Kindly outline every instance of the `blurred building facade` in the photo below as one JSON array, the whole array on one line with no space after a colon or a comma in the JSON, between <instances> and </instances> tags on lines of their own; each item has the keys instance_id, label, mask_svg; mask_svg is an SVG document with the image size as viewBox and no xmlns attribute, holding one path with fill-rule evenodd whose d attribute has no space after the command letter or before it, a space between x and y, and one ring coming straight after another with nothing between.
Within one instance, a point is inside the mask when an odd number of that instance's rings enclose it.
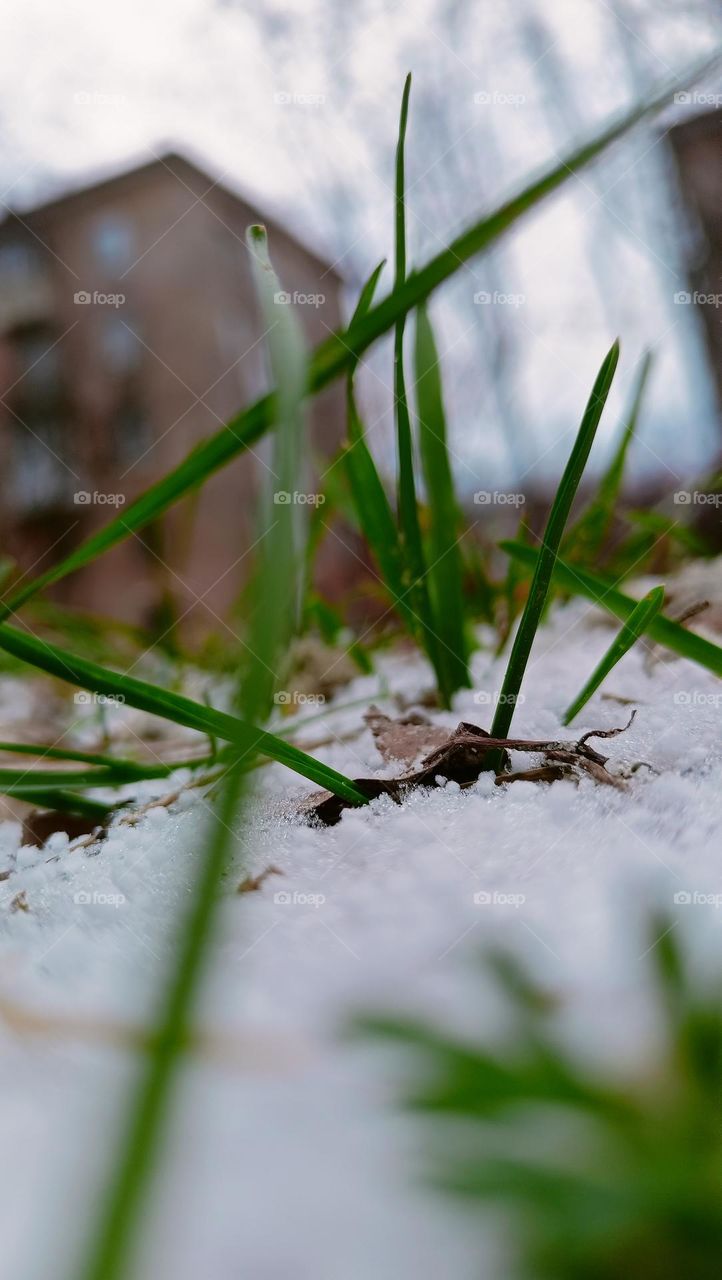
<instances>
[{"instance_id":1,"label":"blurred building facade","mask_svg":"<svg viewBox=\"0 0 722 1280\"><path fill-rule=\"evenodd\" d=\"M0 439L2 446L0 529L4 550L30 575L43 571L108 520L267 388L266 357L244 236L249 223L265 221L276 271L296 306L310 348L340 326L340 278L327 264L224 184L178 154L169 154L0 222ZM161 599L173 598L177 612L207 626L236 598L248 564L259 475L266 466L269 442L263 439L156 523L54 588L60 601L151 625ZM336 387L316 399L309 413L311 455L327 458L339 445L343 430L342 400Z\"/></svg>"}]
</instances>

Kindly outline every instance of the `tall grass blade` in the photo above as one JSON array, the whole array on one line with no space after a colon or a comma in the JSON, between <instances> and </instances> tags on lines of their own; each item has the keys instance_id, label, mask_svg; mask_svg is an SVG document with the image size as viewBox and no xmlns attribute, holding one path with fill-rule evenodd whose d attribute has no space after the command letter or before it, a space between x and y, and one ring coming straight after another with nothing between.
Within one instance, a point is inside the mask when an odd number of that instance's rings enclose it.
<instances>
[{"instance_id":1,"label":"tall grass blade","mask_svg":"<svg viewBox=\"0 0 722 1280\"><path fill-rule=\"evenodd\" d=\"M190 1019L210 950L219 904L221 880L230 860L247 779L243 776L249 760L237 752L230 762L189 913L181 920L178 935L178 961L162 1002L158 1034L146 1068L132 1100L127 1128L121 1143L120 1156L83 1273L84 1280L117 1280L130 1275L145 1194L168 1120L175 1081L189 1033ZM254 607L246 654L240 674L238 701L242 714L265 722L272 708L278 666L284 655L293 629L291 603L297 598L302 566L291 502L273 503L276 484L292 486L297 482L302 441L302 403L304 388L304 356L294 317L276 298L280 291L268 257L264 229L255 226L248 232L255 279L269 337L269 351L277 388L277 421L273 460L274 479L266 484L259 555L252 594ZM274 321L274 308L280 305L281 315Z\"/></svg>"},{"instance_id":2,"label":"tall grass blade","mask_svg":"<svg viewBox=\"0 0 722 1280\"><path fill-rule=\"evenodd\" d=\"M603 475L594 496L589 505L565 536L563 545L564 553L576 561L593 564L604 543L612 523L622 484L628 451L637 428L653 364L653 352L647 351L642 358L634 386L629 410L621 432L620 439L609 466Z\"/></svg>"},{"instance_id":3,"label":"tall grass blade","mask_svg":"<svg viewBox=\"0 0 722 1280\"><path fill-rule=\"evenodd\" d=\"M394 331L394 398L397 444L398 486L397 500L400 534L411 608L417 620L416 630L434 668L443 705L448 705L449 694L448 683L444 678L444 667L429 597L425 559L419 521L414 469L413 446L404 370L404 352L405 312L397 318ZM394 290L399 291L406 281L405 154L405 146L411 78L410 73L406 80L402 97L396 159L395 190L395 267Z\"/></svg>"},{"instance_id":4,"label":"tall grass blade","mask_svg":"<svg viewBox=\"0 0 722 1280\"><path fill-rule=\"evenodd\" d=\"M615 372L619 355L619 344L615 341L602 364L584 413L577 437L557 491L548 520L526 603L513 644L491 730L491 737L507 737L533 642L540 622L551 581L553 570L571 506L583 473Z\"/></svg>"},{"instance_id":5,"label":"tall grass blade","mask_svg":"<svg viewBox=\"0 0 722 1280\"><path fill-rule=\"evenodd\" d=\"M554 569L554 580L564 591L581 596L601 606L614 616L625 622L631 616L638 602L617 589L615 585L589 571L557 559ZM679 656L699 664L722 678L722 647L686 629L681 624L658 615L649 625L647 631L652 640L666 647ZM535 570L540 553L535 549L513 541L502 541L500 548L531 570Z\"/></svg>"},{"instance_id":6,"label":"tall grass blade","mask_svg":"<svg viewBox=\"0 0 722 1280\"><path fill-rule=\"evenodd\" d=\"M429 586L434 624L440 643L440 659L443 676L443 690L446 702L455 691L470 684L464 618L463 566L459 542L460 517L448 453L439 359L432 329L425 307L417 310L415 353L415 371L420 453L429 509Z\"/></svg>"},{"instance_id":7,"label":"tall grass blade","mask_svg":"<svg viewBox=\"0 0 722 1280\"><path fill-rule=\"evenodd\" d=\"M662 609L664 602L664 588L660 586L651 590L637 605L575 700L571 703L564 716L562 722L565 726L569 725L586 704L615 666L645 632L653 619Z\"/></svg>"},{"instance_id":8,"label":"tall grass blade","mask_svg":"<svg viewBox=\"0 0 722 1280\"><path fill-rule=\"evenodd\" d=\"M677 92L704 77L722 57L719 53L693 65L678 77L670 79L633 108L617 116L495 208L469 226L444 249L372 309L365 318L346 331L332 336L314 350L309 366L307 390L312 395L347 370L355 360L402 317L425 300L468 261L498 241L522 216L534 209L645 118L658 112ZM273 396L265 396L235 416L226 426L195 448L181 463L59 563L8 597L0 608L0 617L5 617L44 587L91 562L131 533L149 523L262 436L273 418Z\"/></svg>"},{"instance_id":9,"label":"tall grass blade","mask_svg":"<svg viewBox=\"0 0 722 1280\"><path fill-rule=\"evenodd\" d=\"M255 592L256 613L253 644L248 648L243 678L245 689L244 700L250 711L249 718L255 720L267 716L279 679L279 666L286 660L289 642L297 624L301 605L298 589L300 579L302 531L301 523L305 507L294 503L293 496L300 484L305 454L303 404L306 375L306 359L302 335L292 307L278 300L285 297L270 261L265 228L253 225L247 233L255 283L266 333L272 376L276 389L274 407L276 420L271 465L272 483L266 485L257 547L258 581L265 585Z\"/></svg>"},{"instance_id":10,"label":"tall grass blade","mask_svg":"<svg viewBox=\"0 0 722 1280\"><path fill-rule=\"evenodd\" d=\"M352 390L348 391L348 425L349 443L344 456L352 497L361 529L395 607L413 635L418 631L417 621L410 608L405 580L403 555L395 519L384 487L365 439Z\"/></svg>"}]
</instances>

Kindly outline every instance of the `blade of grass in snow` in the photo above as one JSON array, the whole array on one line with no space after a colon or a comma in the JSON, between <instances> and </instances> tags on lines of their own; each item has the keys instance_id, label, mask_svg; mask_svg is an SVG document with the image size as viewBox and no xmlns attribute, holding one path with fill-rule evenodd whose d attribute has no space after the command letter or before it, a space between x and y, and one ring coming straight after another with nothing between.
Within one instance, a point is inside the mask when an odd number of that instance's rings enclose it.
<instances>
[{"instance_id":1,"label":"blade of grass in snow","mask_svg":"<svg viewBox=\"0 0 722 1280\"><path fill-rule=\"evenodd\" d=\"M314 350L309 367L307 392L314 394L343 373L370 346L470 260L500 239L522 217L540 204L643 119L661 110L676 92L704 77L720 61L720 52L671 79L625 113L616 116L558 162L548 167L490 213L475 221L420 270L409 275L401 288L392 292L349 330L331 337ZM261 437L272 421L273 395L265 396L235 416L227 425L195 448L180 464L73 551L71 555L8 597L0 607L0 618L7 616L42 588L79 569L157 517Z\"/></svg>"},{"instance_id":2,"label":"blade of grass in snow","mask_svg":"<svg viewBox=\"0 0 722 1280\"><path fill-rule=\"evenodd\" d=\"M230 762L188 915L180 923L177 951L179 959L163 1000L154 1047L132 1101L114 1177L81 1275L87 1280L120 1280L133 1274L133 1259L146 1192L168 1121L176 1076L189 1034L191 1016L211 946L219 904L221 879L230 861L246 783L244 771L252 761L238 753ZM297 479L302 440L303 352L293 316L282 306L283 318L272 324L272 312L279 289L268 258L264 231L256 226L249 234L256 284L269 335L270 354L277 387L277 421L272 480L266 482L260 534L260 553L254 573L253 615L239 683L238 703L244 716L265 722L271 712L279 662L284 657L292 631L293 610L288 605L297 598L302 566L293 519L293 504L271 502L272 486L287 484L291 490Z\"/></svg>"},{"instance_id":3,"label":"blade of grass in snow","mask_svg":"<svg viewBox=\"0 0 722 1280\"><path fill-rule=\"evenodd\" d=\"M35 744L0 742L0 752L11 754L31 755L39 759L55 759L104 767L113 773L117 780L125 782L165 777L176 770L188 768L196 768L212 762L212 757L207 756L169 762L142 762L106 755Z\"/></svg>"},{"instance_id":4,"label":"blade of grass in snow","mask_svg":"<svg viewBox=\"0 0 722 1280\"><path fill-rule=\"evenodd\" d=\"M553 502L524 610L514 640L491 729L491 737L507 736L533 642L544 608L559 547L572 503L582 476L616 369L620 346L615 342L602 364L584 413L577 437Z\"/></svg>"},{"instance_id":5,"label":"blade of grass in snow","mask_svg":"<svg viewBox=\"0 0 722 1280\"><path fill-rule=\"evenodd\" d=\"M398 479L397 496L398 518L406 580L409 591L409 604L416 621L415 630L434 668L442 702L448 704L448 691L445 687L443 661L429 597L425 559L419 522L414 470L413 447L404 371L404 345L405 313L398 317L394 331L394 402L396 426ZM403 287L406 277L405 160L405 146L411 78L409 73L405 83L402 99L396 157L395 192L395 269L394 288L397 292Z\"/></svg>"},{"instance_id":6,"label":"blade of grass in snow","mask_svg":"<svg viewBox=\"0 0 722 1280\"><path fill-rule=\"evenodd\" d=\"M653 363L653 352L647 351L641 360L633 391L631 402L619 442L607 471L603 475L592 500L577 522L569 529L564 539L564 552L569 556L587 563L593 563L603 544L612 522L623 479L627 454L637 427Z\"/></svg>"},{"instance_id":7,"label":"blade of grass in snow","mask_svg":"<svg viewBox=\"0 0 722 1280\"><path fill-rule=\"evenodd\" d=\"M114 672L88 660L6 624L0 624L0 648L29 664L66 682L101 694L122 696L129 705L226 741L244 755L259 753L278 761L312 781L356 803L365 803L366 799L349 779L275 736L235 716L214 709L156 685Z\"/></svg>"},{"instance_id":8,"label":"blade of grass in snow","mask_svg":"<svg viewBox=\"0 0 722 1280\"><path fill-rule=\"evenodd\" d=\"M615 585L599 576L579 567L570 565L558 558L554 568L554 581L567 592L581 596L603 607L610 613L623 621L628 621L638 602L618 590ZM722 648L701 636L687 630L681 624L658 615L648 626L648 635L656 642L666 647L679 656L699 664L722 678ZM512 541L503 541L498 545L507 553L533 571L539 559L539 552L532 548Z\"/></svg>"},{"instance_id":9,"label":"blade of grass in snow","mask_svg":"<svg viewBox=\"0 0 722 1280\"><path fill-rule=\"evenodd\" d=\"M10 788L0 788L0 794L19 799L38 808L67 813L87 818L99 824L103 823L114 810L115 804L93 799L57 788L23 788L18 789Z\"/></svg>"},{"instance_id":10,"label":"blade of grass in snow","mask_svg":"<svg viewBox=\"0 0 722 1280\"><path fill-rule=\"evenodd\" d=\"M653 589L639 602L575 700L571 703L564 716L562 722L565 726L569 725L590 699L611 671L641 636L645 633L654 617L660 612L664 602L664 588L660 586Z\"/></svg>"},{"instance_id":11,"label":"blade of grass in snow","mask_svg":"<svg viewBox=\"0 0 722 1280\"><path fill-rule=\"evenodd\" d=\"M460 523L446 441L446 428L438 354L431 325L424 306L417 310L415 354L415 370L420 452L429 508L429 588L435 629L439 639L443 702L448 706L452 695L457 689L470 686L464 619L463 570L458 533Z\"/></svg>"}]
</instances>

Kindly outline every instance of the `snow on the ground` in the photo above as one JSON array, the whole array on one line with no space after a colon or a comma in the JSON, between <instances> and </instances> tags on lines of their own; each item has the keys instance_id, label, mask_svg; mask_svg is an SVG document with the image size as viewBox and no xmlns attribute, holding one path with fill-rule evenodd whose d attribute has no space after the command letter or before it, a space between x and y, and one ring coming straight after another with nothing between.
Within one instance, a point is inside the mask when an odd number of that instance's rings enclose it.
<instances>
[{"instance_id":1,"label":"snow on the ground","mask_svg":"<svg viewBox=\"0 0 722 1280\"><path fill-rule=\"evenodd\" d=\"M227 881L221 928L198 1019L200 1039L182 1082L135 1279L286 1280L431 1280L441 1274L463 1280L503 1276L492 1232L424 1187L421 1131L392 1108L401 1068L389 1052L344 1040L342 1031L352 1011L378 1007L420 1011L493 1036L496 1010L474 957L491 940L519 949L564 998L570 1034L588 1053L630 1058L653 1032L644 1003L648 957L638 923L646 906L661 902L698 948L722 962L720 683L708 673L667 653L649 672L639 647L612 674L602 692L639 700L636 721L624 735L596 745L618 766L644 760L660 772L638 769L627 794L591 781L495 786L485 774L471 790L418 791L400 808L385 799L346 814L335 829L312 829L295 818L288 799L308 789L278 765L262 770L263 785L242 822L237 863ZM207 828L207 803L191 790L172 808L152 807L136 826L116 826L103 844L76 851L59 835L43 850L19 847L19 825L0 825L2 964L0 972L0 1143L2 1151L0 1274L18 1280L61 1277L91 1218L138 1058L126 1038L152 1024L155 997L172 954L173 921L188 900ZM558 610L537 641L513 725L518 736L575 738L588 729L624 725L629 708L596 695L570 731L561 729L559 717L610 641L610 628L577 604ZM385 771L368 730L349 743L342 737L361 720L358 706L318 722L339 736L317 754L351 776ZM504 663L479 650L474 659L475 690L458 696L453 713L434 717L452 727L461 717L488 726ZM423 664L404 655L385 659L382 674L392 689L417 697L429 678ZM236 894L238 881L271 865L279 869L255 893ZM337 701L377 696L377 677L361 677ZM144 800L168 787L145 785Z\"/></svg>"}]
</instances>

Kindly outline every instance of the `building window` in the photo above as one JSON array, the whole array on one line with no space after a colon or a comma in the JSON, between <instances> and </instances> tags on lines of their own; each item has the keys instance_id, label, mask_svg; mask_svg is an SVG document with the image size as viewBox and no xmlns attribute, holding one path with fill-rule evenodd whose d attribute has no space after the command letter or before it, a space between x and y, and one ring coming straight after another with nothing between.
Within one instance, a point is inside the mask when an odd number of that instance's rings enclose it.
<instances>
[{"instance_id":1,"label":"building window","mask_svg":"<svg viewBox=\"0 0 722 1280\"><path fill-rule=\"evenodd\" d=\"M125 321L118 315L113 314L104 317L100 338L104 364L113 374L124 375L133 372L140 364L143 350L142 344L136 334L134 325Z\"/></svg>"},{"instance_id":2,"label":"building window","mask_svg":"<svg viewBox=\"0 0 722 1280\"><path fill-rule=\"evenodd\" d=\"M92 235L93 249L98 260L108 272L114 275L120 275L132 265L135 256L133 227L129 219L119 214L108 214L100 218L95 224Z\"/></svg>"},{"instance_id":3,"label":"building window","mask_svg":"<svg viewBox=\"0 0 722 1280\"><path fill-rule=\"evenodd\" d=\"M35 325L14 331L12 340L18 367L16 390L17 397L24 402L56 402L60 395L61 381L57 334L52 326Z\"/></svg>"}]
</instances>

